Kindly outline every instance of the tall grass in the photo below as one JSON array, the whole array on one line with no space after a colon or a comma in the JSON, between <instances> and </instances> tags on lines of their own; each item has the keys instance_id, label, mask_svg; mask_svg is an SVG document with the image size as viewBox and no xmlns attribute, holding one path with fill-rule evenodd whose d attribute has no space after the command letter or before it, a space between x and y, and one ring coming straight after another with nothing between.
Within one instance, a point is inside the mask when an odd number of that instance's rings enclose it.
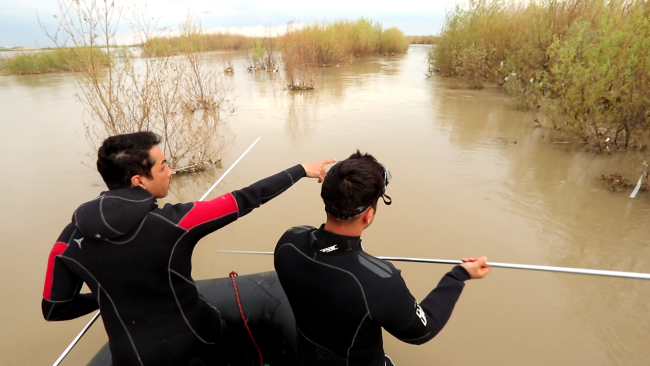
<instances>
[{"instance_id":1,"label":"tall grass","mask_svg":"<svg viewBox=\"0 0 650 366\"><path fill-rule=\"evenodd\" d=\"M402 31L397 28L389 28L384 30L381 24L365 18L361 18L355 21L343 20L327 23L316 23L300 28L293 28L282 37L280 46L282 51L294 46L291 42L303 42L302 47L308 49L310 54L306 61L309 65L328 66L350 62L355 57L364 57L374 55L386 55L403 53L407 51L409 44Z\"/></svg>"},{"instance_id":2,"label":"tall grass","mask_svg":"<svg viewBox=\"0 0 650 366\"><path fill-rule=\"evenodd\" d=\"M205 51L226 50L246 50L254 46L255 38L242 35L226 33L208 33L204 32L199 39L194 40L194 46L189 49L186 47L188 39L183 35L172 37L158 37L147 40L143 47L153 50L154 56L173 55L189 52L195 52L201 50Z\"/></svg>"},{"instance_id":3,"label":"tall grass","mask_svg":"<svg viewBox=\"0 0 650 366\"><path fill-rule=\"evenodd\" d=\"M56 48L52 50L34 51L27 51L11 57L0 57L0 73L8 75L11 74L21 75L36 74L65 71L71 71L76 72L88 70L93 62L97 66L101 66L108 65L111 61L111 56L100 49L96 48L92 49L66 48Z\"/></svg>"},{"instance_id":4,"label":"tall grass","mask_svg":"<svg viewBox=\"0 0 650 366\"><path fill-rule=\"evenodd\" d=\"M650 46L650 3L642 0L541 0L537 1L471 0L449 12L437 47L431 51L430 62L434 69L441 74L464 77L474 88L480 88L487 82L497 83L518 99L518 105L524 108L537 107L546 113L556 129L563 129L583 142L593 144L604 150L623 148L647 148L650 134L650 62L647 56Z\"/></svg>"}]
</instances>

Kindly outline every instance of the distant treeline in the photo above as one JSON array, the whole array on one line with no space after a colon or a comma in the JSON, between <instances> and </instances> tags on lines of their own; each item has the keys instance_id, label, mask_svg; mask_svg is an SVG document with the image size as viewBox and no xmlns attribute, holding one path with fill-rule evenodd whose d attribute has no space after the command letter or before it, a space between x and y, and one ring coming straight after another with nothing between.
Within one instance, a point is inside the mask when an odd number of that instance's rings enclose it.
<instances>
[{"instance_id":1,"label":"distant treeline","mask_svg":"<svg viewBox=\"0 0 650 366\"><path fill-rule=\"evenodd\" d=\"M520 107L539 108L548 116L554 127L568 132L582 142L593 144L604 150L636 148L647 149L650 132L650 2L641 0L552 0L510 1L470 0L449 12L436 48L431 51L430 60L431 68L441 74L462 77L473 87L480 89L486 82L497 83L518 99Z\"/></svg>"},{"instance_id":2,"label":"distant treeline","mask_svg":"<svg viewBox=\"0 0 650 366\"><path fill-rule=\"evenodd\" d=\"M373 55L391 55L404 53L408 49L409 39L397 28L384 28L380 23L364 18L355 21L343 20L332 22L324 22L298 26L290 23L285 34L279 37L255 37L226 33L209 33L203 30L181 31L182 36L153 38L138 46L143 57L156 57L221 50L248 50L252 65L266 65L267 70L274 67L276 54L290 63L301 62L308 66L329 66L351 62L356 57L365 57ZM0 74L33 74L63 71L86 71L92 64L100 66L111 62L112 55L98 49L92 53L86 52L78 52L73 48L56 48L51 50L34 52L25 52L15 56L0 58ZM431 36L418 37L418 43L430 43ZM127 56L127 51L121 49L120 56ZM296 57L298 48L300 52L300 61Z\"/></svg>"},{"instance_id":3,"label":"distant treeline","mask_svg":"<svg viewBox=\"0 0 650 366\"><path fill-rule=\"evenodd\" d=\"M166 53L173 54L188 53L200 51L233 50L247 50L253 47L256 38L237 34L225 33L221 32L217 33L209 33L205 32L203 33L194 35L193 39L189 40L187 36L182 36L159 38L154 38L147 41L143 46L152 51L154 55L160 56Z\"/></svg>"},{"instance_id":4,"label":"distant treeline","mask_svg":"<svg viewBox=\"0 0 650 366\"><path fill-rule=\"evenodd\" d=\"M438 43L441 38L440 36L429 35L425 35L415 36L411 35L413 36L407 36L408 42L411 44L421 44L434 45Z\"/></svg>"},{"instance_id":5,"label":"distant treeline","mask_svg":"<svg viewBox=\"0 0 650 366\"><path fill-rule=\"evenodd\" d=\"M311 53L311 57L306 62L310 64L327 66L336 63L345 63L350 61L355 57L364 57L372 55L387 55L403 53L408 49L409 41L402 31L397 28L384 29L380 23L365 18L361 18L355 21L343 20L332 22L323 22L300 26L289 23L286 33L279 37L265 37L263 44L268 46L271 39L273 43L272 48L282 51L295 47L303 47ZM164 53L177 54L202 50L250 50L254 48L259 48L260 37L254 37L225 33L203 33L190 40L183 36L151 39L146 43L146 48L153 50L155 55L160 55Z\"/></svg>"}]
</instances>

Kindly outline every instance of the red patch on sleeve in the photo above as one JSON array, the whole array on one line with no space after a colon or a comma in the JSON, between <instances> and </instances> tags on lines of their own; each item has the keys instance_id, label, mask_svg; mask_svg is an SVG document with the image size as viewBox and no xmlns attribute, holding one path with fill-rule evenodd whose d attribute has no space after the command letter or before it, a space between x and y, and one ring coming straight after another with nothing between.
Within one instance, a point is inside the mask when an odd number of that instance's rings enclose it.
<instances>
[{"instance_id":1,"label":"red patch on sleeve","mask_svg":"<svg viewBox=\"0 0 650 366\"><path fill-rule=\"evenodd\" d=\"M178 224L179 226L188 230L198 225L224 216L238 211L237 204L235 199L232 194L228 193L206 202L195 202L193 207Z\"/></svg>"},{"instance_id":2,"label":"red patch on sleeve","mask_svg":"<svg viewBox=\"0 0 650 366\"><path fill-rule=\"evenodd\" d=\"M62 254L67 248L67 244L62 242L56 242L53 247L50 253L48 261L45 283L44 285L43 298L51 301L51 291L53 279L53 273L54 269L55 257Z\"/></svg>"}]
</instances>

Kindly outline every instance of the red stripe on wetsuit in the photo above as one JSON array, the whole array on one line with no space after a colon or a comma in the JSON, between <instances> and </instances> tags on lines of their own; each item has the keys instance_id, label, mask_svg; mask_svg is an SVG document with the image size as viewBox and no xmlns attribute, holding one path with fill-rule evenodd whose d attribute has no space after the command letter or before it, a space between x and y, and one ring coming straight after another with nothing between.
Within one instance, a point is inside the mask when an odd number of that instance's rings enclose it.
<instances>
[{"instance_id":1,"label":"red stripe on wetsuit","mask_svg":"<svg viewBox=\"0 0 650 366\"><path fill-rule=\"evenodd\" d=\"M47 300L51 300L51 291L52 287L53 277L55 258L63 253L67 248L67 244L62 242L56 242L53 247L51 251L48 259L48 263L45 282L44 286L43 297Z\"/></svg>"},{"instance_id":2,"label":"red stripe on wetsuit","mask_svg":"<svg viewBox=\"0 0 650 366\"><path fill-rule=\"evenodd\" d=\"M179 226L188 230L198 225L224 216L238 211L237 203L232 194L228 193L209 201L201 202L195 202L193 207L179 223Z\"/></svg>"}]
</instances>

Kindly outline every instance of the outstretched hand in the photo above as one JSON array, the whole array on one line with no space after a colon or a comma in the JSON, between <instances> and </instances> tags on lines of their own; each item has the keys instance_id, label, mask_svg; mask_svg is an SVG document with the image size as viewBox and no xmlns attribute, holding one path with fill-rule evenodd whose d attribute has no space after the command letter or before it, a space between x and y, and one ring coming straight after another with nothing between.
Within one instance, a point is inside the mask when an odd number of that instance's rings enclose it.
<instances>
[{"instance_id":1,"label":"outstretched hand","mask_svg":"<svg viewBox=\"0 0 650 366\"><path fill-rule=\"evenodd\" d=\"M461 258L462 262L461 266L465 268L469 274L471 279L480 279L486 276L490 271L491 267L487 265L488 258L484 256L479 258L475 257L471 257Z\"/></svg>"},{"instance_id":2,"label":"outstretched hand","mask_svg":"<svg viewBox=\"0 0 650 366\"><path fill-rule=\"evenodd\" d=\"M335 159L330 159L311 163L303 164L302 165L305 170L307 177L312 178L318 178L318 183L322 183L326 173L325 166L336 162L338 161Z\"/></svg>"}]
</instances>

